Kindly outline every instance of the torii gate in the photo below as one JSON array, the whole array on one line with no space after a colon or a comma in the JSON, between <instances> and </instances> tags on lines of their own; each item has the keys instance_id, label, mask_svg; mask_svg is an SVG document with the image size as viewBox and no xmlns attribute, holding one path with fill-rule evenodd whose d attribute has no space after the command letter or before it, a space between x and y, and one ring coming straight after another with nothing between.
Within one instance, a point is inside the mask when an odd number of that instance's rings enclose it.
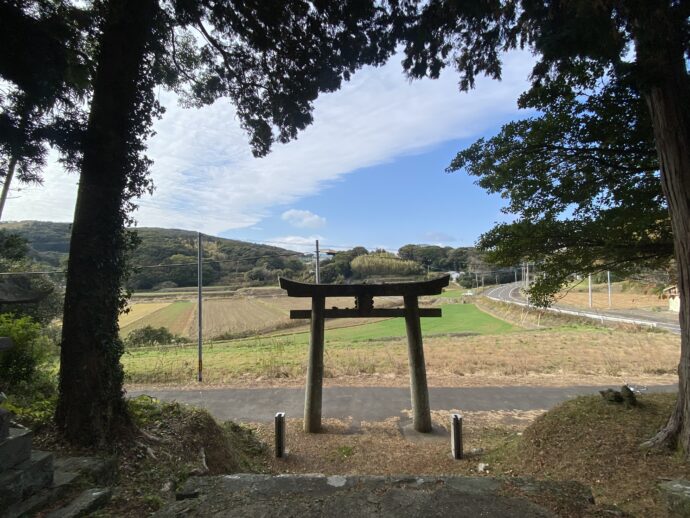
<instances>
[{"instance_id":1,"label":"torii gate","mask_svg":"<svg viewBox=\"0 0 690 518\"><path fill-rule=\"evenodd\" d=\"M446 276L428 281L381 284L314 284L302 283L283 278L279 279L280 287L286 290L289 297L312 297L311 310L290 310L290 319L311 319L310 332L309 359L306 383L304 417L304 432L317 433L321 428L324 340L324 318L405 317L407 337L410 374L411 399L413 410L413 425L415 430L425 433L432 432L432 427L421 330L420 317L442 317L441 308L419 308L418 296L440 294L449 283L450 276ZM402 296L404 300L404 308L374 308L373 300L374 296ZM325 298L330 297L348 297L355 296L355 308L339 308L325 309Z\"/></svg>"}]
</instances>

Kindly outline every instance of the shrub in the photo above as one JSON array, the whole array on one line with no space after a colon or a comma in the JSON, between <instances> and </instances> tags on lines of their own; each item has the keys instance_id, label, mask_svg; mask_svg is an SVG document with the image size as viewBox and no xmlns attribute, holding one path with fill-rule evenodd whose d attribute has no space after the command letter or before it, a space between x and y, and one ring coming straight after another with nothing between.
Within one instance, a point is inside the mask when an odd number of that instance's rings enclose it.
<instances>
[{"instance_id":1,"label":"shrub","mask_svg":"<svg viewBox=\"0 0 690 518\"><path fill-rule=\"evenodd\" d=\"M125 340L125 345L128 347L139 347L159 345L186 342L187 340L170 332L167 328L163 327L155 328L151 326L145 326L145 327L132 331Z\"/></svg>"},{"instance_id":2,"label":"shrub","mask_svg":"<svg viewBox=\"0 0 690 518\"><path fill-rule=\"evenodd\" d=\"M14 343L13 347L0 353L0 391L9 391L20 384L30 382L35 376L39 367L49 358L51 341L43 335L41 325L37 323L30 317L16 317L11 314L0 314L0 336L9 337Z\"/></svg>"}]
</instances>

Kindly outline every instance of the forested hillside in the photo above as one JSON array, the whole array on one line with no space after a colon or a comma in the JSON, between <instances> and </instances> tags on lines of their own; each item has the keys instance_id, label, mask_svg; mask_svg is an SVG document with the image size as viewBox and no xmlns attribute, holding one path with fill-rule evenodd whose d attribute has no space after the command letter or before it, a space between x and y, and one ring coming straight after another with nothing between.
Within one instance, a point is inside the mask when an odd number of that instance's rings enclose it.
<instances>
[{"instance_id":1,"label":"forested hillside","mask_svg":"<svg viewBox=\"0 0 690 518\"><path fill-rule=\"evenodd\" d=\"M514 274L511 268L497 269L484 262L482 253L472 247L454 248L420 244L409 244L401 247L396 256L384 250L368 251L364 246L323 255L321 259L321 280L326 283L349 282L366 279L385 280L389 278L412 278L449 271L465 272L459 281L468 287L481 283L481 274L485 275L486 283L511 282ZM276 247L205 235L203 239L204 256L203 285L241 286L273 283L281 276L313 282L313 258L297 252ZM197 286L197 234L193 231L144 227L135 229L140 241L132 256L133 272L128 282L129 289L138 290ZM28 241L28 257L49 269L65 267L69 249L70 225L66 223L23 221L0 224L0 228L19 235Z\"/></svg>"},{"instance_id":2,"label":"forested hillside","mask_svg":"<svg viewBox=\"0 0 690 518\"><path fill-rule=\"evenodd\" d=\"M211 236L203 236L204 247L204 285L221 284L236 284L252 281L260 282L281 274L299 279L307 268L300 253L276 247L251 243ZM133 253L132 260L134 271L129 281L129 287L133 289L150 289L163 286L195 286L197 281L197 234L192 231L156 228L137 228L136 232L141 241ZM52 268L65 266L69 249L70 225L66 223L23 221L0 224L1 228L20 235L28 241L29 257Z\"/></svg>"}]
</instances>

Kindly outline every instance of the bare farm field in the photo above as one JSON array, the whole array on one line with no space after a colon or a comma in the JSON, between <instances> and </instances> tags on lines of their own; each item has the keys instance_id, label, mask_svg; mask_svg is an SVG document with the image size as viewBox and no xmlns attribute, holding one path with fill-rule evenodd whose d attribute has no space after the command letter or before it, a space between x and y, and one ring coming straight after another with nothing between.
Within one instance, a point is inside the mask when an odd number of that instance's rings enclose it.
<instances>
[{"instance_id":1,"label":"bare farm field","mask_svg":"<svg viewBox=\"0 0 690 518\"><path fill-rule=\"evenodd\" d=\"M119 319L119 324L122 329L127 328L139 320L145 318L153 313L170 305L170 302L153 302L149 303L136 303L129 306L127 313L121 315Z\"/></svg>"},{"instance_id":2,"label":"bare farm field","mask_svg":"<svg viewBox=\"0 0 690 518\"><path fill-rule=\"evenodd\" d=\"M278 307L264 302L264 300L252 297L235 297L229 298L210 299L203 302L203 332L205 337L214 338L225 335L230 336L248 336L260 334L282 327L286 327L290 322L287 314ZM194 315L184 335L190 338L196 336L198 325L198 310L195 303L195 310Z\"/></svg>"},{"instance_id":3,"label":"bare farm field","mask_svg":"<svg viewBox=\"0 0 690 518\"><path fill-rule=\"evenodd\" d=\"M124 337L132 331L146 326L159 327L164 327L174 334L180 335L184 336L189 326L190 319L192 319L196 304L188 301L176 301L169 303L150 303L134 304L129 313L122 315L120 321L121 333ZM139 316L139 318L134 318L128 322L127 318L131 313L134 317ZM123 317L125 322L123 326Z\"/></svg>"},{"instance_id":4,"label":"bare farm field","mask_svg":"<svg viewBox=\"0 0 690 518\"><path fill-rule=\"evenodd\" d=\"M290 320L288 312L292 309L310 309L310 299L270 295L272 296L237 296L224 298L216 297L203 300L203 333L205 338L210 340L239 338L270 333L282 333L288 328L303 331L308 329L308 320ZM120 321L123 337L133 330L146 326L165 327L175 334L191 339L196 337L198 325L198 310L196 300L189 299L170 302L159 301L151 302L137 302L131 305L129 312L121 316ZM382 319L339 319L327 322L327 329L333 329L376 322ZM353 307L353 298L334 298L328 300L329 305L344 307ZM386 301L379 307L385 307L399 303L398 301Z\"/></svg>"}]
</instances>

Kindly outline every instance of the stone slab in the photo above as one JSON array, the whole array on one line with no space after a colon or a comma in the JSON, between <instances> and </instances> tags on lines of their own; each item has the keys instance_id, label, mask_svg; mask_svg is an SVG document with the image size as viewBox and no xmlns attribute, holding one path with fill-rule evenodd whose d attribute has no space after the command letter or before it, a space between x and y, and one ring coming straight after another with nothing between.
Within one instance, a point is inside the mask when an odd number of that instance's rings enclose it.
<instances>
[{"instance_id":1,"label":"stone slab","mask_svg":"<svg viewBox=\"0 0 690 518\"><path fill-rule=\"evenodd\" d=\"M0 474L0 509L5 509L23 500L32 494L42 489L52 485L53 477L53 457L51 453L33 450L29 459Z\"/></svg>"},{"instance_id":2,"label":"stone slab","mask_svg":"<svg viewBox=\"0 0 690 518\"><path fill-rule=\"evenodd\" d=\"M10 428L8 437L0 441L0 473L3 473L9 469L29 459L31 455L32 442L33 434L30 430L17 428Z\"/></svg>"},{"instance_id":3,"label":"stone slab","mask_svg":"<svg viewBox=\"0 0 690 518\"><path fill-rule=\"evenodd\" d=\"M54 460L54 465L56 472L65 472L78 473L80 478L100 486L105 486L113 484L117 479L117 464L114 457L108 458L77 456L71 457L59 457Z\"/></svg>"},{"instance_id":4,"label":"stone slab","mask_svg":"<svg viewBox=\"0 0 690 518\"><path fill-rule=\"evenodd\" d=\"M665 494L669 516L674 518L679 517L690 517L690 481L681 479L677 479L664 482L659 485L661 492Z\"/></svg>"},{"instance_id":5,"label":"stone slab","mask_svg":"<svg viewBox=\"0 0 690 518\"><path fill-rule=\"evenodd\" d=\"M112 490L108 488L92 488L84 491L75 498L71 503L64 507L56 510L48 514L46 518L75 518L87 516L104 506L110 499L112 494Z\"/></svg>"},{"instance_id":6,"label":"stone slab","mask_svg":"<svg viewBox=\"0 0 690 518\"><path fill-rule=\"evenodd\" d=\"M248 518L270 516L315 518L324 516L342 518L356 516L399 517L403 516L446 517L545 518L555 517L554 513L517 495L506 493L504 481L486 477L387 477L304 475L265 475L240 474L211 477L196 477L189 479L182 490L184 494L198 496L171 503L154 516L169 518L176 516L241 517Z\"/></svg>"}]
</instances>

